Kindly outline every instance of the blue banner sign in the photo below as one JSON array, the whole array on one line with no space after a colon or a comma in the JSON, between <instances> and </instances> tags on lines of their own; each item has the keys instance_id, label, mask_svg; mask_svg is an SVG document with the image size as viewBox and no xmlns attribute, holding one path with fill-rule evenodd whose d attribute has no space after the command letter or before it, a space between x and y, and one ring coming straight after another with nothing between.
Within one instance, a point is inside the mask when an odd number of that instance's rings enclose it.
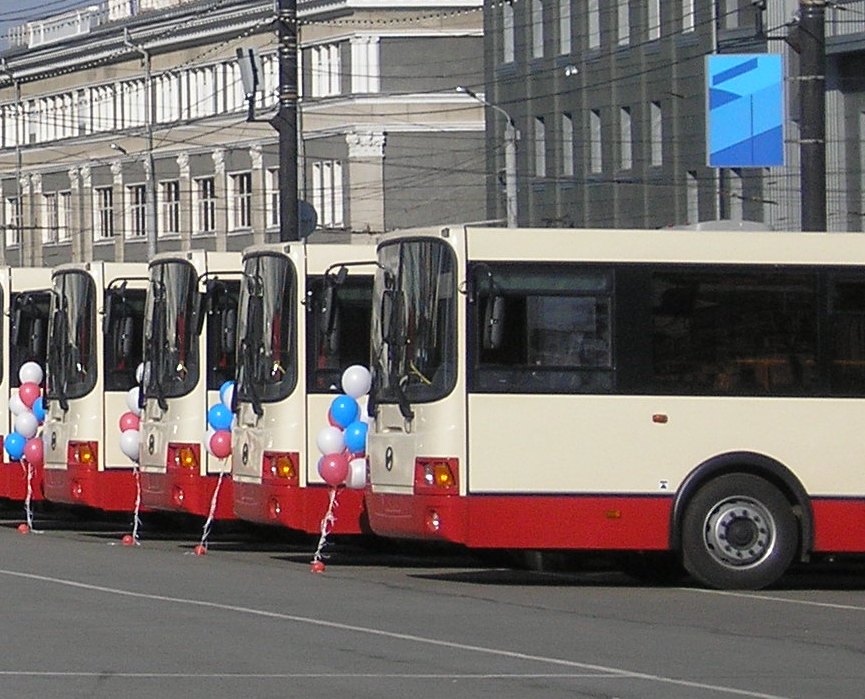
<instances>
[{"instance_id":1,"label":"blue banner sign","mask_svg":"<svg viewBox=\"0 0 865 699\"><path fill-rule=\"evenodd\" d=\"M784 162L784 86L782 56L775 54L722 54L706 56L707 104L707 149L709 166L734 168L783 166Z\"/></svg>"}]
</instances>

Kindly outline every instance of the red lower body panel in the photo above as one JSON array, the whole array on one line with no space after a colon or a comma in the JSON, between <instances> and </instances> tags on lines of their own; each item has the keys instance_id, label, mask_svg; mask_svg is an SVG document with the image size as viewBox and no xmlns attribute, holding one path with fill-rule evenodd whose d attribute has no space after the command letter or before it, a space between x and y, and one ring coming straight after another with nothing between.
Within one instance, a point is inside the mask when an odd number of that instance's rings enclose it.
<instances>
[{"instance_id":1,"label":"red lower body panel","mask_svg":"<svg viewBox=\"0 0 865 699\"><path fill-rule=\"evenodd\" d=\"M321 529L321 523L328 510L330 490L327 486L315 486L301 487L278 484L255 484L234 482L234 512L237 517L246 521L280 526L309 533L318 533ZM363 524L364 504L363 491L341 488L337 494L334 511L335 519L331 532L338 534L359 534L367 530Z\"/></svg>"},{"instance_id":2,"label":"red lower body panel","mask_svg":"<svg viewBox=\"0 0 865 699\"><path fill-rule=\"evenodd\" d=\"M669 548L669 532L673 497L622 497L610 496L588 497L562 496L459 496L436 495L422 496L375 494L367 489L366 502L371 529L377 534L385 536L442 540L479 548L553 548L609 550L663 550Z\"/></svg>"},{"instance_id":3,"label":"red lower body panel","mask_svg":"<svg viewBox=\"0 0 865 699\"><path fill-rule=\"evenodd\" d=\"M865 499L814 498L811 502L814 520L814 552L856 553L865 552Z\"/></svg>"},{"instance_id":4,"label":"red lower body panel","mask_svg":"<svg viewBox=\"0 0 865 699\"><path fill-rule=\"evenodd\" d=\"M81 505L106 511L131 512L135 509L136 495L135 471L129 469L113 469L100 472L96 466L87 466L80 464L72 464L66 470L44 469L44 482L45 498L50 501L68 504Z\"/></svg>"},{"instance_id":5,"label":"red lower body panel","mask_svg":"<svg viewBox=\"0 0 865 699\"><path fill-rule=\"evenodd\" d=\"M0 497L18 501L25 501L27 497L28 483L28 468L20 462L3 462L0 466ZM43 501L43 466L33 466L29 476L31 493L30 497L32 501Z\"/></svg>"},{"instance_id":6,"label":"red lower body panel","mask_svg":"<svg viewBox=\"0 0 865 699\"><path fill-rule=\"evenodd\" d=\"M219 487L213 514L215 519L224 520L236 519L233 512L233 484L230 474L226 474L220 479L216 474L203 477L197 473L171 470L166 473L141 473L142 506L151 510L178 512L205 517L209 516L217 486Z\"/></svg>"}]
</instances>

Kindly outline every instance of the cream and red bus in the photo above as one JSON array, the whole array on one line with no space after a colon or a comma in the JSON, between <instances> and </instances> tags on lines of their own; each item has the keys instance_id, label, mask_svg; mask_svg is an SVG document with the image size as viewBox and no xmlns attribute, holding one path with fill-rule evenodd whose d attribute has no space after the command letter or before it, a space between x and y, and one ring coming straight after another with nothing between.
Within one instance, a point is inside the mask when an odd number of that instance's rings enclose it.
<instances>
[{"instance_id":1,"label":"cream and red bus","mask_svg":"<svg viewBox=\"0 0 865 699\"><path fill-rule=\"evenodd\" d=\"M121 450L119 420L128 409L127 394L137 383L136 372L142 361L144 308L147 285L147 264L93 261L60 265L53 270L45 393L47 413L42 435L44 443L44 490L46 500L67 504L82 505L108 511L133 511L138 491L132 462Z\"/></svg>"},{"instance_id":2,"label":"cream and red bus","mask_svg":"<svg viewBox=\"0 0 865 699\"><path fill-rule=\"evenodd\" d=\"M371 425L368 439L370 482L365 495L371 529L380 535L448 541L480 548L674 553L698 582L720 588L759 588L774 583L793 563L817 555L865 551L865 473L858 425L865 424L865 234L829 233L520 229L456 226L389 234L380 241L373 299Z\"/></svg>"},{"instance_id":3,"label":"cream and red bus","mask_svg":"<svg viewBox=\"0 0 865 699\"><path fill-rule=\"evenodd\" d=\"M159 253L150 261L144 325L144 366L141 393L142 410L140 428L141 505L147 509L210 516L214 504L213 517L217 519L233 519L230 467L229 459L213 457L204 443L208 428L208 408L220 402L220 388L235 377L237 303L240 289L240 253L193 250L180 253ZM214 503L214 495L219 484L220 490Z\"/></svg>"},{"instance_id":4,"label":"cream and red bus","mask_svg":"<svg viewBox=\"0 0 865 699\"><path fill-rule=\"evenodd\" d=\"M237 378L235 393L237 423L233 431L232 476L234 483L234 512L240 519L313 533L320 531L322 518L328 510L329 489L318 472L317 432L328 425L329 404L341 392L340 381L343 370L355 364L368 365L373 262L376 247L365 239L358 243L297 243L254 246L243 251L243 282L239 311ZM362 531L363 490L345 489L340 491L333 532L354 535Z\"/></svg>"}]
</instances>

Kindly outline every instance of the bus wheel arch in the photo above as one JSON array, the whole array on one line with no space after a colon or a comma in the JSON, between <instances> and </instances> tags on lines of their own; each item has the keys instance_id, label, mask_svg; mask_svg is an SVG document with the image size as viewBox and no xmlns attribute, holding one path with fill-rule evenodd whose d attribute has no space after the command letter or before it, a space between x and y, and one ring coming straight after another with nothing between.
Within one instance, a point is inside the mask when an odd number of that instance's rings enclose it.
<instances>
[{"instance_id":1,"label":"bus wheel arch","mask_svg":"<svg viewBox=\"0 0 865 699\"><path fill-rule=\"evenodd\" d=\"M813 521L809 500L801 483L783 464L762 454L735 452L714 457L694 469L678 490L672 513L670 544L694 577L711 586L753 588L765 586L781 575L797 556L804 561L812 549ZM726 535L744 537L741 549L724 540ZM768 541L763 541L756 531L768 527ZM754 534L753 548L743 542L749 538L746 532Z\"/></svg>"}]
</instances>

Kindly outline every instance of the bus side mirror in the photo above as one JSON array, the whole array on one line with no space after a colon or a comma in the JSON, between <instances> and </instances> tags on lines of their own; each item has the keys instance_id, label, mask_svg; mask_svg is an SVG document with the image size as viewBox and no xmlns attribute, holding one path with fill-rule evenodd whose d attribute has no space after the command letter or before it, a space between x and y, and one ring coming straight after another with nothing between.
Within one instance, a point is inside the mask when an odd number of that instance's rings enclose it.
<instances>
[{"instance_id":1,"label":"bus side mirror","mask_svg":"<svg viewBox=\"0 0 865 699\"><path fill-rule=\"evenodd\" d=\"M10 329L10 344L14 346L19 346L22 317L22 311L19 305L14 311L12 317L12 321Z\"/></svg>"},{"instance_id":2,"label":"bus side mirror","mask_svg":"<svg viewBox=\"0 0 865 699\"><path fill-rule=\"evenodd\" d=\"M221 350L226 353L234 353L236 350L236 339L237 313L235 309L231 308L227 308L222 311L221 316L222 331L221 335L222 345Z\"/></svg>"},{"instance_id":3,"label":"bus side mirror","mask_svg":"<svg viewBox=\"0 0 865 699\"><path fill-rule=\"evenodd\" d=\"M107 292L104 301L104 310L102 330L104 335L108 335L112 326L114 304L115 298L115 293Z\"/></svg>"},{"instance_id":4,"label":"bus side mirror","mask_svg":"<svg viewBox=\"0 0 865 699\"><path fill-rule=\"evenodd\" d=\"M384 342L390 343L392 339L391 337L392 325L392 318L394 303L393 297L394 291L389 288L383 292L381 300L380 311L382 338Z\"/></svg>"},{"instance_id":5,"label":"bus side mirror","mask_svg":"<svg viewBox=\"0 0 865 699\"><path fill-rule=\"evenodd\" d=\"M504 328L505 302L504 297L500 296L489 296L484 307L483 346L484 350L495 350L500 348L502 343Z\"/></svg>"},{"instance_id":6,"label":"bus side mirror","mask_svg":"<svg viewBox=\"0 0 865 699\"><path fill-rule=\"evenodd\" d=\"M198 298L195 305L196 319L196 335L200 336L203 330L205 318L208 310L208 294L203 292L198 294Z\"/></svg>"}]
</instances>

